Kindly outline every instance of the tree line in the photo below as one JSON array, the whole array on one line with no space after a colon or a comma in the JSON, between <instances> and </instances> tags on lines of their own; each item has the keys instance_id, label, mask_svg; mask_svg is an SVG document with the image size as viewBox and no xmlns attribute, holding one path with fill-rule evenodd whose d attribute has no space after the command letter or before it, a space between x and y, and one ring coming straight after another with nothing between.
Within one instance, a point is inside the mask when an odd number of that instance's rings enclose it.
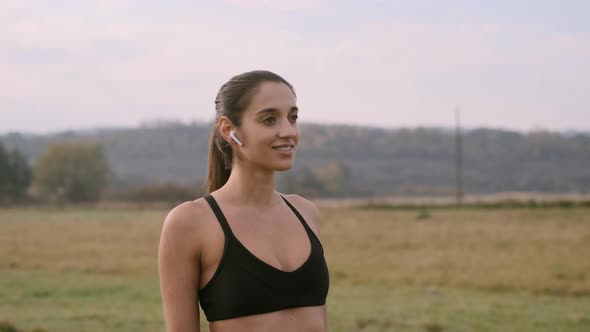
<instances>
[{"instance_id":1,"label":"tree line","mask_svg":"<svg viewBox=\"0 0 590 332\"><path fill-rule=\"evenodd\" d=\"M0 202L4 202L21 201L25 197L30 184L31 184L32 176L31 170L23 154L16 148L9 150L8 151L0 141Z\"/></svg>"},{"instance_id":2,"label":"tree line","mask_svg":"<svg viewBox=\"0 0 590 332\"><path fill-rule=\"evenodd\" d=\"M31 167L23 154L17 149L7 150L0 141L0 203L66 203L91 202L106 198L111 200L141 202L180 202L196 198L204 194L204 188L197 183L189 185L181 185L168 182L155 182L138 186L131 185L122 190L111 190L105 195L105 191L111 184L113 175L101 144L80 142L55 143L50 145ZM284 190L318 196L333 195L347 191L348 177L347 171L339 162L332 162L314 169L305 169L302 177L296 178L291 174L279 179L279 186Z\"/></svg>"},{"instance_id":3,"label":"tree line","mask_svg":"<svg viewBox=\"0 0 590 332\"><path fill-rule=\"evenodd\" d=\"M83 202L99 200L101 194L108 184L110 169L101 145L94 143L63 143L50 145L46 151L36 161L32 168L23 154L16 148L8 150L0 141L0 203L7 204L25 202L29 202L33 199L54 202Z\"/></svg>"},{"instance_id":4,"label":"tree line","mask_svg":"<svg viewBox=\"0 0 590 332\"><path fill-rule=\"evenodd\" d=\"M451 128L377 128L347 125L323 125L302 123L300 127L301 137L293 170L278 173L277 184L280 190L319 196L375 196L392 194L413 195L452 194L455 187L455 154L454 133ZM590 135L586 133L563 133L538 130L525 133L498 129L480 128L463 131L463 180L465 193L488 193L514 191L590 193ZM76 142L92 140L102 145L112 171L108 188L112 191L123 192L131 188L168 183L187 188L197 196L207 175L208 143L212 124L200 123L173 123L160 126L156 124L137 128L103 129L91 131L70 131L45 135L27 135L16 133L0 136L0 141L11 147L17 147L31 160L37 160L46 151L48 146L57 142ZM164 186L160 185L161 190L170 191Z\"/></svg>"}]
</instances>

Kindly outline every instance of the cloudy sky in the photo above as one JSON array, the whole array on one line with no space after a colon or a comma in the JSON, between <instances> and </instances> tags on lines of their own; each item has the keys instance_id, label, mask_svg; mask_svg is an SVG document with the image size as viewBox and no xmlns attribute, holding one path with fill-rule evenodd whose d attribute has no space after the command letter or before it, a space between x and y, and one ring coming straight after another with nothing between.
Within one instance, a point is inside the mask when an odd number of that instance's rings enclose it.
<instances>
[{"instance_id":1,"label":"cloudy sky","mask_svg":"<svg viewBox=\"0 0 590 332\"><path fill-rule=\"evenodd\" d=\"M43 133L61 130L111 126L135 126L152 119L176 119L184 122L212 120L214 113L213 100L220 85L235 74L254 69L267 69L280 73L296 87L301 122L362 124L383 127L452 126L455 108L461 109L462 123L467 127L493 127L526 131L534 129L590 130L590 0L462 0L320 1L238 0L218 1L176 0L0 0L0 133L12 131Z\"/></svg>"}]
</instances>

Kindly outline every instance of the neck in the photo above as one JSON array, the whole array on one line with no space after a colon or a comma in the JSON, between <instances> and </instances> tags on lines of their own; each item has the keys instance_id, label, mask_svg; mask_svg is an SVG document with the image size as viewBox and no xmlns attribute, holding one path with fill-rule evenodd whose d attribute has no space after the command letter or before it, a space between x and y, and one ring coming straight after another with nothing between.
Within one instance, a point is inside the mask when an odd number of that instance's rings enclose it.
<instances>
[{"instance_id":1,"label":"neck","mask_svg":"<svg viewBox=\"0 0 590 332\"><path fill-rule=\"evenodd\" d=\"M226 183L220 190L227 199L238 205L247 205L251 207L267 207L273 205L278 197L278 193L274 189L274 184L275 180L274 171L251 167L234 163L229 179Z\"/></svg>"}]
</instances>

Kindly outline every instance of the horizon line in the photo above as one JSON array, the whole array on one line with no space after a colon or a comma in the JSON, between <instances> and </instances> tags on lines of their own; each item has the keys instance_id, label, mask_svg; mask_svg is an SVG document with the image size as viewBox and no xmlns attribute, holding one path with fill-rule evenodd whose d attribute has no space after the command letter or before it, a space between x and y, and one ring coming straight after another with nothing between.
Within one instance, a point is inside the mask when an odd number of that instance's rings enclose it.
<instances>
[{"instance_id":1,"label":"horizon line","mask_svg":"<svg viewBox=\"0 0 590 332\"><path fill-rule=\"evenodd\" d=\"M0 136L7 136L16 134L26 136L48 136L69 133L86 133L107 130L126 130L141 129L164 128L170 126L212 125L212 121L208 121L195 119L188 121L177 119L156 118L152 119L143 120L139 123L134 125L102 125L91 127L86 127L82 126L75 128L68 127L60 129L54 129L42 132L31 130L17 130L11 129L0 131ZM423 124L392 126L382 126L370 124L362 124L331 122L300 121L299 124L304 126L309 125L335 127L339 126L385 130L416 129L427 129L454 130L457 128L453 125L431 125ZM503 126L467 125L461 125L459 129L467 131L481 130L482 129L524 133L545 132L557 133L590 134L590 129L558 128L553 128L538 126L528 129L520 129Z\"/></svg>"}]
</instances>

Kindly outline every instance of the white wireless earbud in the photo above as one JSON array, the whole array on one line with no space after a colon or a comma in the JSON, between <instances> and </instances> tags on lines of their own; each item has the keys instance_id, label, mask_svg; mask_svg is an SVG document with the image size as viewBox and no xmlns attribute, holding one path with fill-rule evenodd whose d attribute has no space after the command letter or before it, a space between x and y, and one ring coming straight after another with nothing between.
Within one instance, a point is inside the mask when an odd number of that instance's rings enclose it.
<instances>
[{"instance_id":1,"label":"white wireless earbud","mask_svg":"<svg viewBox=\"0 0 590 332\"><path fill-rule=\"evenodd\" d=\"M238 145L242 146L242 144L240 140L235 136L233 128L231 131L230 129L229 135Z\"/></svg>"}]
</instances>

